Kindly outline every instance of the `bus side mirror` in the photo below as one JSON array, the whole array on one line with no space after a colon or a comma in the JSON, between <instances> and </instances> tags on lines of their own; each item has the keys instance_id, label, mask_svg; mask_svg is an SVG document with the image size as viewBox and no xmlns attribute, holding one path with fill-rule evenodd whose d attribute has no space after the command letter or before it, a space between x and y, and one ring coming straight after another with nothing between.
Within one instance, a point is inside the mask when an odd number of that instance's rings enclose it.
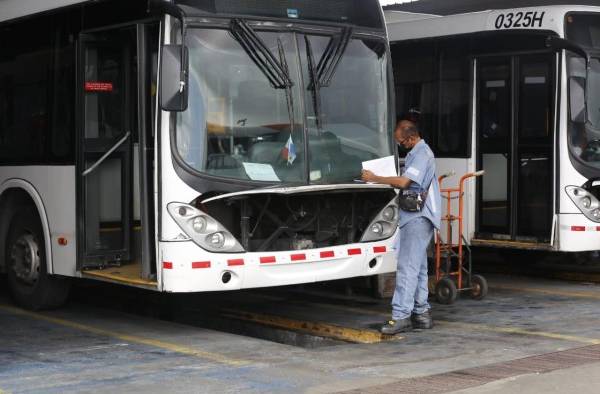
<instances>
[{"instance_id":1,"label":"bus side mirror","mask_svg":"<svg viewBox=\"0 0 600 394\"><path fill-rule=\"evenodd\" d=\"M570 120L575 123L586 123L586 96L585 92L586 86L586 79L582 77L573 77L569 77L569 112Z\"/></svg>"},{"instance_id":2,"label":"bus side mirror","mask_svg":"<svg viewBox=\"0 0 600 394\"><path fill-rule=\"evenodd\" d=\"M166 111L182 112L186 110L188 105L188 74L189 68L187 47L180 45L164 45L162 50L161 65L160 98L161 108Z\"/></svg>"}]
</instances>

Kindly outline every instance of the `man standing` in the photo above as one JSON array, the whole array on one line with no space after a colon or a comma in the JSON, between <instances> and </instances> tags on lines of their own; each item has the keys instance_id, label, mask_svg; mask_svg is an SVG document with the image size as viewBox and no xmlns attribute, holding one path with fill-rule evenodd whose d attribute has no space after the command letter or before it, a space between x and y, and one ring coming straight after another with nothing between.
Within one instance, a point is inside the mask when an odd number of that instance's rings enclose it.
<instances>
[{"instance_id":1,"label":"man standing","mask_svg":"<svg viewBox=\"0 0 600 394\"><path fill-rule=\"evenodd\" d=\"M435 159L432 151L422 138L416 124L408 120L403 120L398 123L395 132L396 142L411 151L406 156L405 169L401 177L380 177L367 170L363 170L362 177L364 181L391 185L396 188L420 194L425 203L420 211L409 211L401 210L399 224L400 231L396 241L397 265L396 286L392 302L392 319L380 329L383 334L394 334L415 328L422 329L432 328L433 324L428 297L427 248L433 236L434 228L439 229L441 220L441 198L438 181L435 172Z\"/></svg>"}]
</instances>

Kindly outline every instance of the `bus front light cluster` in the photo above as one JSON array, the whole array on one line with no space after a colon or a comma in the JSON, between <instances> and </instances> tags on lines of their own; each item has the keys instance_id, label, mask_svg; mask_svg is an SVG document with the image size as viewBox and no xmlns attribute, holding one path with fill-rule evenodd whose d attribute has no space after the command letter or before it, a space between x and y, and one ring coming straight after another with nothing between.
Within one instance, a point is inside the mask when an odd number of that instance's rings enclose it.
<instances>
[{"instance_id":1,"label":"bus front light cluster","mask_svg":"<svg viewBox=\"0 0 600 394\"><path fill-rule=\"evenodd\" d=\"M600 223L600 201L592 194L587 190L581 187L575 186L566 186L566 190L567 194L581 212L590 220Z\"/></svg>"},{"instance_id":2,"label":"bus front light cluster","mask_svg":"<svg viewBox=\"0 0 600 394\"><path fill-rule=\"evenodd\" d=\"M397 229L399 215L396 197L391 201L380 211L369 225L361 238L360 242L368 242L382 240L391 237Z\"/></svg>"},{"instance_id":3,"label":"bus front light cluster","mask_svg":"<svg viewBox=\"0 0 600 394\"><path fill-rule=\"evenodd\" d=\"M212 217L192 206L188 204L176 202L172 202L167 205L167 209L169 213L183 231L198 245L204 249L213 252L225 252L229 253L240 252L244 252L243 248L237 240L225 227Z\"/></svg>"}]
</instances>

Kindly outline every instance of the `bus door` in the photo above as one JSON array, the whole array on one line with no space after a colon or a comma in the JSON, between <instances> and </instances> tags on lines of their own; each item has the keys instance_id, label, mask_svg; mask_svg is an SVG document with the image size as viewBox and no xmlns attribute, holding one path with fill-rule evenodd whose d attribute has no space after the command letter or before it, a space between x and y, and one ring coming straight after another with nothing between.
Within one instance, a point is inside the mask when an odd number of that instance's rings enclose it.
<instances>
[{"instance_id":1,"label":"bus door","mask_svg":"<svg viewBox=\"0 0 600 394\"><path fill-rule=\"evenodd\" d=\"M477 59L477 122L478 158L479 166L487 172L479 184L477 232L477 238L546 243L550 241L552 221L553 185L554 73L554 55L544 54L483 57Z\"/></svg>"},{"instance_id":2,"label":"bus door","mask_svg":"<svg viewBox=\"0 0 600 394\"><path fill-rule=\"evenodd\" d=\"M79 44L79 89L81 93L79 113L79 147L77 172L78 176L78 217L79 269L115 264L131 260L132 208L132 175L132 146L136 131L136 118L135 97L137 90L135 62L136 48L136 27L81 34Z\"/></svg>"}]
</instances>

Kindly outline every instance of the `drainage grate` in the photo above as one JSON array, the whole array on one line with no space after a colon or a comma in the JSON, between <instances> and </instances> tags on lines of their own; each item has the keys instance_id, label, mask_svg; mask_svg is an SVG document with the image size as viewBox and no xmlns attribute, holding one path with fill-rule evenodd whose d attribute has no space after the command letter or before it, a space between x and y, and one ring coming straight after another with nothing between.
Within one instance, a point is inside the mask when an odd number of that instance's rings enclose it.
<instances>
[{"instance_id":1,"label":"drainage grate","mask_svg":"<svg viewBox=\"0 0 600 394\"><path fill-rule=\"evenodd\" d=\"M394 383L349 391L345 393L367 394L402 393L410 394L427 393L444 393L478 386L498 380L526 374L543 373L598 362L600 358L600 345L589 346L535 356L494 364L423 377L403 379Z\"/></svg>"}]
</instances>

